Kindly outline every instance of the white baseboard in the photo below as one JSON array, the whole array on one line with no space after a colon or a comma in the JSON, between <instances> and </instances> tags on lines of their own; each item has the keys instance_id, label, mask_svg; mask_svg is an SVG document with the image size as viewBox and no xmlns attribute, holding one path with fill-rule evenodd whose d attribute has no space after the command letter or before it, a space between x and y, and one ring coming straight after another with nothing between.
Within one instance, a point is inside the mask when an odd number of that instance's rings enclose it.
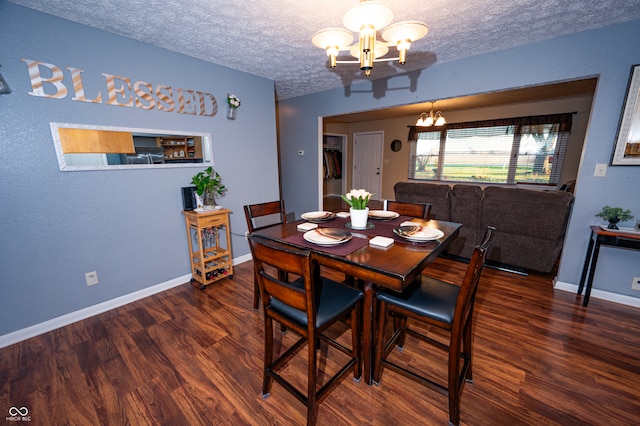
<instances>
[{"instance_id":1,"label":"white baseboard","mask_svg":"<svg viewBox=\"0 0 640 426\"><path fill-rule=\"evenodd\" d=\"M153 286L88 307L23 329L0 336L0 349L39 335L91 317L161 292L183 284L190 281L192 277L191 273ZM234 265L243 263L252 259L251 254L248 254L232 260Z\"/></svg>"},{"instance_id":2,"label":"white baseboard","mask_svg":"<svg viewBox=\"0 0 640 426\"><path fill-rule=\"evenodd\" d=\"M633 297L619 294L596 289L592 288L590 298L596 298L633 307L640 308L640 298ZM554 288L557 289L573 293L577 293L578 285L568 283L559 281L554 281Z\"/></svg>"},{"instance_id":3,"label":"white baseboard","mask_svg":"<svg viewBox=\"0 0 640 426\"><path fill-rule=\"evenodd\" d=\"M237 258L234 258L233 262L234 266L248 261L251 261L252 259L251 253L249 253L247 254Z\"/></svg>"}]
</instances>

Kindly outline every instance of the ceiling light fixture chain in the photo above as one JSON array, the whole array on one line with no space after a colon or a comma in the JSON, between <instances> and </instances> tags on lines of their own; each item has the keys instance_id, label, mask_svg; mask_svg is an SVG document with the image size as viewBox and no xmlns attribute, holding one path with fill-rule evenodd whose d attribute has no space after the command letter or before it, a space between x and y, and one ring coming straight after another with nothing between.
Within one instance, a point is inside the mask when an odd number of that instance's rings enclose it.
<instances>
[{"instance_id":1,"label":"ceiling light fixture chain","mask_svg":"<svg viewBox=\"0 0 640 426\"><path fill-rule=\"evenodd\" d=\"M379 1L371 0L361 0L344 15L343 24L348 30L340 28L329 28L318 31L311 37L314 45L325 50L329 57L331 69L335 67L337 63L359 63L366 76L370 75L375 62L397 60L401 64L405 64L407 57L407 52L412 42L422 38L428 33L428 26L424 23L416 21L404 21L389 25L393 19L393 11ZM348 50L358 61L337 60L339 52ZM396 46L398 53L398 57L388 58L383 58L388 52L390 46ZM352 31L358 33L358 43L351 45L354 39ZM383 41L377 40L377 31L384 29L382 36Z\"/></svg>"}]
</instances>

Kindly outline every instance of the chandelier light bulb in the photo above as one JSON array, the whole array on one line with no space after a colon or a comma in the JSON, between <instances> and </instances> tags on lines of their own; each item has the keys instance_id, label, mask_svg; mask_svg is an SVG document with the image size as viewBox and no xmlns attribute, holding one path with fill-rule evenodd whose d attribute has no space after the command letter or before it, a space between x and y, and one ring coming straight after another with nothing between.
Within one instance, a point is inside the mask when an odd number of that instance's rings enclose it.
<instances>
[{"instance_id":1,"label":"chandelier light bulb","mask_svg":"<svg viewBox=\"0 0 640 426\"><path fill-rule=\"evenodd\" d=\"M330 59L330 64L331 68L335 68L336 67L337 57L339 50L338 46L330 46L332 47L327 47L326 52Z\"/></svg>"},{"instance_id":2,"label":"chandelier light bulb","mask_svg":"<svg viewBox=\"0 0 640 426\"><path fill-rule=\"evenodd\" d=\"M397 47L399 54L398 62L401 64L405 64L406 62L406 58L407 52L410 47L411 43L410 40L405 40L397 42Z\"/></svg>"},{"instance_id":3,"label":"chandelier light bulb","mask_svg":"<svg viewBox=\"0 0 640 426\"><path fill-rule=\"evenodd\" d=\"M349 46L353 41L353 34L345 29L337 28L329 28L316 32L312 38L312 43L316 46L326 51L327 55L330 59L330 65L332 69L336 66L337 58L339 51Z\"/></svg>"},{"instance_id":4,"label":"chandelier light bulb","mask_svg":"<svg viewBox=\"0 0 640 426\"><path fill-rule=\"evenodd\" d=\"M416 126L423 127L439 126L443 126L446 122L442 112L438 111L434 113L433 108L428 115L426 112L421 113L416 123Z\"/></svg>"}]
</instances>

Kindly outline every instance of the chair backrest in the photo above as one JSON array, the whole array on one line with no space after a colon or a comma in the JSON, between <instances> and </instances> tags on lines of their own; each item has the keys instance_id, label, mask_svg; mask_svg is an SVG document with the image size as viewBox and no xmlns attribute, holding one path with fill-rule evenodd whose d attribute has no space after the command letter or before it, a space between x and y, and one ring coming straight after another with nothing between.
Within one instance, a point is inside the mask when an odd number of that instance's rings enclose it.
<instances>
[{"instance_id":1,"label":"chair backrest","mask_svg":"<svg viewBox=\"0 0 640 426\"><path fill-rule=\"evenodd\" d=\"M386 210L396 212L402 215L420 218L427 220L429 220L431 208L431 203L415 203L387 200L386 205Z\"/></svg>"},{"instance_id":2,"label":"chair backrest","mask_svg":"<svg viewBox=\"0 0 640 426\"><path fill-rule=\"evenodd\" d=\"M315 283L319 276L319 268L316 262L312 261L311 253L307 250L299 250L260 237L256 235L249 235L249 241L256 273L262 295L262 299L265 312L269 309L272 297L282 303L300 311L307 312L308 324L315 324L315 309L311 309L315 304ZM280 280L276 271L283 271L297 275L302 278L293 284ZM298 285L300 281L304 281L304 287ZM273 268L265 268L265 264L270 266Z\"/></svg>"},{"instance_id":3,"label":"chair backrest","mask_svg":"<svg viewBox=\"0 0 640 426\"><path fill-rule=\"evenodd\" d=\"M246 220L249 233L277 224L286 223L286 215L285 211L284 200L275 201L248 205L244 206ZM265 220L261 222L256 221L257 218L261 218ZM268 218L267 216L272 216Z\"/></svg>"},{"instance_id":4,"label":"chair backrest","mask_svg":"<svg viewBox=\"0 0 640 426\"><path fill-rule=\"evenodd\" d=\"M482 243L476 246L473 252L466 272L461 285L457 300L453 323L453 327L460 326L466 323L467 318L472 311L478 285L482 270L484 266L487 251L492 243L496 230L493 226L488 226L485 232Z\"/></svg>"}]
</instances>

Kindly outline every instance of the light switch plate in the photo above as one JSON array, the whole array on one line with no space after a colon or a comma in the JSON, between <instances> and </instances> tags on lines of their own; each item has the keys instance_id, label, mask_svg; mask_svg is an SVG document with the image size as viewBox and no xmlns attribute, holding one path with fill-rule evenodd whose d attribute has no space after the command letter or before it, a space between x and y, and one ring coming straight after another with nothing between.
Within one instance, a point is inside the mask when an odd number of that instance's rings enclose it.
<instances>
[{"instance_id":1,"label":"light switch plate","mask_svg":"<svg viewBox=\"0 0 640 426\"><path fill-rule=\"evenodd\" d=\"M594 177L605 177L607 172L607 164L596 164L594 175Z\"/></svg>"}]
</instances>

